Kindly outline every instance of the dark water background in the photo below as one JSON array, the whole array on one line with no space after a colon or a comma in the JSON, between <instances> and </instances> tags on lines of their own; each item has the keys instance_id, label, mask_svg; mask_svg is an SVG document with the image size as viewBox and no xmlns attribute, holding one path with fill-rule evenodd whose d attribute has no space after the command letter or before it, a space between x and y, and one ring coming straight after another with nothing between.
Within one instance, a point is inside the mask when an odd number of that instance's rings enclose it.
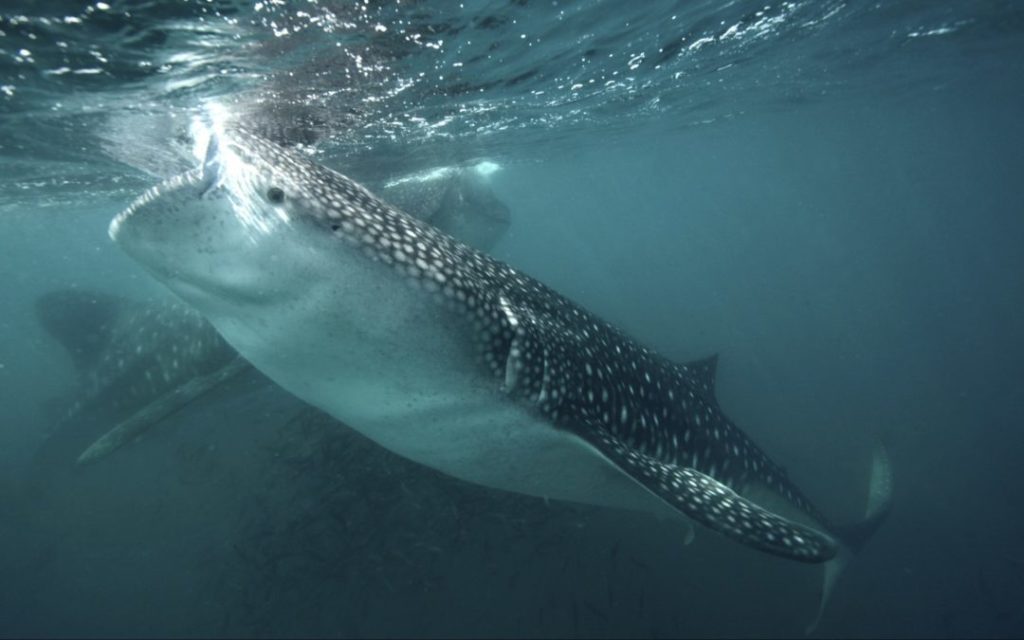
<instances>
[{"instance_id":1,"label":"dark water background","mask_svg":"<svg viewBox=\"0 0 1024 640\"><path fill-rule=\"evenodd\" d=\"M384 3L139 3L10 2L0 7L0 408L0 635L416 635L641 636L798 634L814 612L817 570L758 554L704 532L684 547L679 526L647 516L500 494L444 478L380 451L256 378L245 378L181 413L146 438L93 468L39 467L32 458L53 426L55 402L74 394L72 363L34 319L33 301L48 290L73 287L157 300L167 295L106 239L106 224L142 189L190 164L188 120L214 99L291 139L318 143L323 163L344 171L351 164L385 173L488 160L500 165L490 184L512 210L513 226L493 252L679 360L720 352L719 396L725 409L837 520L857 511L868 453L876 438L887 442L897 478L894 513L841 580L816 634L824 636L1018 636L1024 632L1024 483L1019 476L1024 410L1024 12L1013 2L833 3Z\"/></svg>"}]
</instances>

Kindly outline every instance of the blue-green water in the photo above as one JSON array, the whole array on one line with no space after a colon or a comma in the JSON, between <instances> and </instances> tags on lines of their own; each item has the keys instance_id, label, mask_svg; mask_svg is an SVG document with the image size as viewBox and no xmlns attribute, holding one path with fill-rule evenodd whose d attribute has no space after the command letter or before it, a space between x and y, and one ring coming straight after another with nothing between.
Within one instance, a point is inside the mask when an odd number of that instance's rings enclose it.
<instances>
[{"instance_id":1,"label":"blue-green water","mask_svg":"<svg viewBox=\"0 0 1024 640\"><path fill-rule=\"evenodd\" d=\"M868 452L879 439L889 448L896 479L893 514L842 576L816 634L827 637L1018 636L1024 631L1024 499L1018 461L1024 446L1024 277L1024 13L1016 2L841 3L489 2L148 3L6 2L0 9L0 266L4 312L0 324L0 636L787 636L800 633L815 611L818 570L757 553L701 530L688 547L677 524L649 516L502 494L445 478L376 448L253 375L175 413L134 444L87 468L47 452L76 433L103 433L103 409L68 422L66 408L82 395L71 358L42 326L34 305L47 292L69 289L116 294L150 306L170 296L108 240L107 222L145 188L194 164L190 122L212 104L242 117L278 140L305 144L317 161L366 180L487 161L499 167L485 179L510 212L511 226L491 251L680 361L720 353L718 397L728 412L837 521L857 510Z\"/></svg>"}]
</instances>

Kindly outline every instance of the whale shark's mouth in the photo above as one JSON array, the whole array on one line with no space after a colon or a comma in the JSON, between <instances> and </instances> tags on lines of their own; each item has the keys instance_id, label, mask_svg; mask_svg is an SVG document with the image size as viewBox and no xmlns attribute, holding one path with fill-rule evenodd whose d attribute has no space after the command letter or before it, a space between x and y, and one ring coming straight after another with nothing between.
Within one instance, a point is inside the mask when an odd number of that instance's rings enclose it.
<instances>
[{"instance_id":1,"label":"whale shark's mouth","mask_svg":"<svg viewBox=\"0 0 1024 640\"><path fill-rule=\"evenodd\" d=\"M198 189L204 185L206 179L201 168L196 168L168 179L148 189L141 195L131 202L128 207L117 214L111 221L108 227L108 235L112 240L117 241L121 230L128 220L139 211L165 198L172 192L182 190Z\"/></svg>"}]
</instances>

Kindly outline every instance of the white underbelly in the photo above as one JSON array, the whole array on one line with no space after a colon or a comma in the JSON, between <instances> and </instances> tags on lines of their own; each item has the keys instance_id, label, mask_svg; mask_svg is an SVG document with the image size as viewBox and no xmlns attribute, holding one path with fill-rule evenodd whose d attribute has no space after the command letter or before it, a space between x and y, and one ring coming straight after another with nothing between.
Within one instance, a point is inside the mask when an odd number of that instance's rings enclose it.
<instances>
[{"instance_id":1,"label":"white underbelly","mask_svg":"<svg viewBox=\"0 0 1024 640\"><path fill-rule=\"evenodd\" d=\"M227 340L258 368L291 393L325 411L395 453L461 479L490 487L554 499L667 513L672 510L578 437L553 427L530 408L509 398L500 388L501 381L486 373L478 358L467 321L457 313L442 306L431 295L414 290L377 265L362 267L361 282L355 282L350 268L343 284L323 279L290 304L240 312L229 307L203 309Z\"/></svg>"}]
</instances>

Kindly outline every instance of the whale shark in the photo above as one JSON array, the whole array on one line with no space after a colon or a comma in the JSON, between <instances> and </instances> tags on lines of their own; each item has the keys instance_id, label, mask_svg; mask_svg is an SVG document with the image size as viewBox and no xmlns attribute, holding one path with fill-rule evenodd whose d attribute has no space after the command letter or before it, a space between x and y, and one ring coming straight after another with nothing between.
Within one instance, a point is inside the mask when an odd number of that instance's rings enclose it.
<instances>
[{"instance_id":1,"label":"whale shark","mask_svg":"<svg viewBox=\"0 0 1024 640\"><path fill-rule=\"evenodd\" d=\"M890 508L891 472L883 451L873 458L866 510L854 527L834 526L770 456L726 415L715 396L716 357L690 363L674 362L527 274L394 207L348 177L236 124L210 124L206 151L198 167L150 188L111 220L108 234L130 257L208 319L226 341L268 378L395 453L447 474L488 487L547 498L649 512L693 522L749 547L791 560L826 564L821 607L845 561L877 528Z\"/></svg>"},{"instance_id":2,"label":"whale shark","mask_svg":"<svg viewBox=\"0 0 1024 640\"><path fill-rule=\"evenodd\" d=\"M47 292L35 301L35 314L40 324L67 351L76 372L72 401L65 402L58 419L36 456L61 465L96 460L127 444L184 407L251 367L228 345L202 315L187 305L172 302L144 303L104 292L70 289Z\"/></svg>"}]
</instances>

